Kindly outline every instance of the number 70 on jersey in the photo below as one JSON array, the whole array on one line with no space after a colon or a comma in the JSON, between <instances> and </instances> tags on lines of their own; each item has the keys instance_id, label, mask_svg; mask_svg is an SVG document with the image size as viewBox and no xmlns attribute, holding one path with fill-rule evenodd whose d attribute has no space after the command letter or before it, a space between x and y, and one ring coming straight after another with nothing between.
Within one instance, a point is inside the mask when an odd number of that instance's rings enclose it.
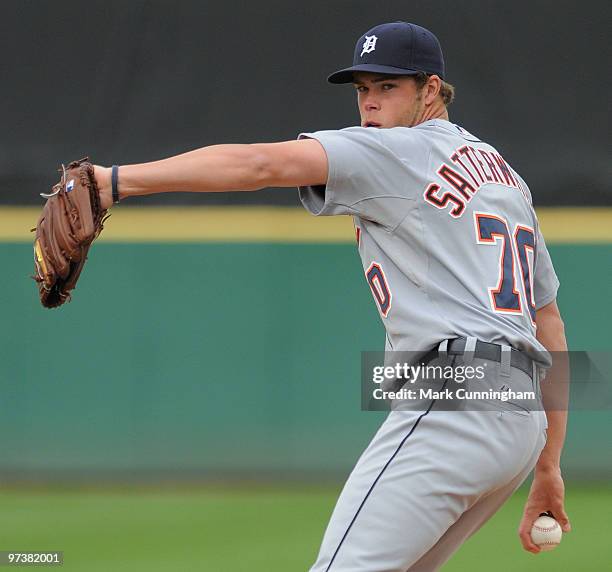
<instances>
[{"instance_id":1,"label":"number 70 on jersey","mask_svg":"<svg viewBox=\"0 0 612 572\"><path fill-rule=\"evenodd\" d=\"M527 308L531 321L535 324L536 309L533 293L533 267L535 251L535 234L533 229L525 225L515 224L511 231L508 221L498 215L489 213L475 212L474 217L477 244L485 246L496 246L500 247L499 270L496 285L488 287L492 310L500 313L523 314L523 306ZM380 311L385 318L388 314L391 306L392 294L381 266L374 261L366 272L366 277ZM519 267L522 286L522 293L517 289L515 268ZM529 251L532 255L532 266L529 260ZM524 303L521 294L524 296Z\"/></svg>"}]
</instances>

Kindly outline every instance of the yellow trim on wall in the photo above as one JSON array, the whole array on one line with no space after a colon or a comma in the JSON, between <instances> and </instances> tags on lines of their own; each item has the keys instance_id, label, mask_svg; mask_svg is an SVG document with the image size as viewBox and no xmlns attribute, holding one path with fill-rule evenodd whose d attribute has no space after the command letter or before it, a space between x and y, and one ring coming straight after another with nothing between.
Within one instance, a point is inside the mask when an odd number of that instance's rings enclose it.
<instances>
[{"instance_id":1,"label":"yellow trim on wall","mask_svg":"<svg viewBox=\"0 0 612 572\"><path fill-rule=\"evenodd\" d=\"M541 229L547 243L583 243L612 242L612 208L606 207L589 207L579 208L557 207L550 207L536 209Z\"/></svg>"},{"instance_id":2,"label":"yellow trim on wall","mask_svg":"<svg viewBox=\"0 0 612 572\"><path fill-rule=\"evenodd\" d=\"M355 241L352 217L314 217L301 208L285 207L252 206L138 207L122 205L114 208L100 240L106 242L223 242L326 243L349 243ZM537 208L542 231L548 243L612 243L612 208L560 208ZM5 206L0 208L0 242L33 242L33 235L28 230L34 226L42 209L35 207L19 207Z\"/></svg>"}]
</instances>

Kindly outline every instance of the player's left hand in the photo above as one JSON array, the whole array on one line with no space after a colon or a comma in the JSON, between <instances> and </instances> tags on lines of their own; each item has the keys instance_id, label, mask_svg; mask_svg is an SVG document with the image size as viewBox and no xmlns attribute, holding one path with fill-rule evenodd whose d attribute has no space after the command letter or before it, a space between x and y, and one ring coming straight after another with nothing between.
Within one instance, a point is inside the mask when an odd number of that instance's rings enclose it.
<instances>
[{"instance_id":1,"label":"player's left hand","mask_svg":"<svg viewBox=\"0 0 612 572\"><path fill-rule=\"evenodd\" d=\"M61 180L53 186L50 193L40 193L47 200L35 228L34 253L35 273L33 277L37 284L42 305L47 308L55 308L70 300L72 291L76 286L87 259L88 252L93 242L103 229L108 214L106 201L102 203L93 166L87 156L77 161L73 161L59 169Z\"/></svg>"},{"instance_id":2,"label":"player's left hand","mask_svg":"<svg viewBox=\"0 0 612 572\"><path fill-rule=\"evenodd\" d=\"M525 550L535 554L540 553L540 548L532 542L531 531L534 521L543 513L550 512L559 523L564 533L570 532L571 528L570 522L564 508L564 500L565 492L563 479L559 468L547 470L536 469L518 532L521 542Z\"/></svg>"}]
</instances>

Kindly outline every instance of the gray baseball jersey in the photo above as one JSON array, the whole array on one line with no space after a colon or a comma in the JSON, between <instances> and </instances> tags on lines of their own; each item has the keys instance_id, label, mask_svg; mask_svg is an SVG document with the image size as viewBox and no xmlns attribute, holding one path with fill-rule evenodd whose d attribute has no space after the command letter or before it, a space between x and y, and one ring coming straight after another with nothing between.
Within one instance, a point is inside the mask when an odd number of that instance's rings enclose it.
<instances>
[{"instance_id":1,"label":"gray baseball jersey","mask_svg":"<svg viewBox=\"0 0 612 572\"><path fill-rule=\"evenodd\" d=\"M509 345L530 353L534 359L545 362L546 350L535 338L535 311L555 299L559 283L539 228L528 186L496 149L449 121L434 119L412 128L400 127L385 129L355 127L339 130L300 134L300 138L314 138L324 146L329 162L328 181L326 187L303 187L298 190L306 208L315 215L353 215L363 268L386 329L388 350L423 351L433 348L442 340L459 336L473 336L483 341Z\"/></svg>"}]
</instances>

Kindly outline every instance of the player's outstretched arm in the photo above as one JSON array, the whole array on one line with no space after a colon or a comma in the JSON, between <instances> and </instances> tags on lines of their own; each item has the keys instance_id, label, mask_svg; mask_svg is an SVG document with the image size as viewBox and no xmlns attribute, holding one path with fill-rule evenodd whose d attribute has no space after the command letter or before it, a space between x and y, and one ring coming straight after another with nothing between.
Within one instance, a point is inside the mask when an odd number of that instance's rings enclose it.
<instances>
[{"instance_id":1,"label":"player's outstretched arm","mask_svg":"<svg viewBox=\"0 0 612 572\"><path fill-rule=\"evenodd\" d=\"M153 194L165 192L198 192L251 191L271 187L292 187L323 184L327 182L328 166L326 153L320 143L313 139L300 140L266 144L234 145L216 145L202 148L186 153L154 162L120 166L117 186L121 200L132 196ZM95 171L103 208L112 207L111 168L96 166Z\"/></svg>"},{"instance_id":2,"label":"player's outstretched arm","mask_svg":"<svg viewBox=\"0 0 612 572\"><path fill-rule=\"evenodd\" d=\"M541 514L550 510L564 532L569 532L571 528L564 506L565 490L560 468L560 459L566 433L569 371L567 359L567 346L563 322L555 300L554 301L536 312L537 338L549 352L554 352L553 366L548 372L545 380L542 384L542 395L548 423L547 442L541 453L535 468L534 477L519 529L519 535L524 548L529 552L537 553L541 550L532 542L530 534L533 523Z\"/></svg>"}]
</instances>

